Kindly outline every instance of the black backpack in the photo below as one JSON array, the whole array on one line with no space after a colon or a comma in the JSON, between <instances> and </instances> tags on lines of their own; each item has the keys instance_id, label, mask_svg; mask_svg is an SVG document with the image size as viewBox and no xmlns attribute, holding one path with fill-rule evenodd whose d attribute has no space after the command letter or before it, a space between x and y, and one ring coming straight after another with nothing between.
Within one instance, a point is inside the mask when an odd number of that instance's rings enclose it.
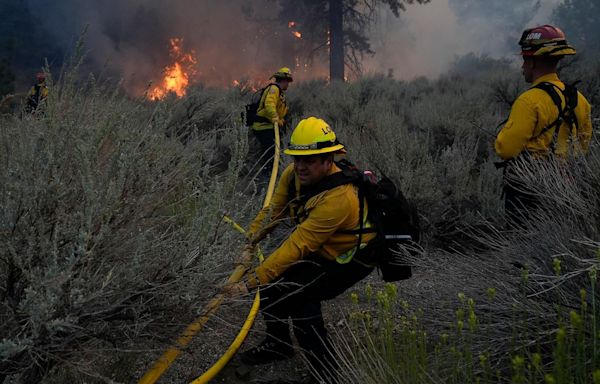
<instances>
[{"instance_id":1,"label":"black backpack","mask_svg":"<svg viewBox=\"0 0 600 384\"><path fill-rule=\"evenodd\" d=\"M260 103L263 98L264 93L272 86L278 87L281 93L280 86L275 83L271 83L265 87L255 92L252 97L251 103L245 105L245 110L242 114L242 119L247 127L251 127L255 122L266 123L270 123L270 120L264 117L256 115L261 106Z\"/></svg>"},{"instance_id":2,"label":"black backpack","mask_svg":"<svg viewBox=\"0 0 600 384\"><path fill-rule=\"evenodd\" d=\"M370 172L363 172L347 161L335 162L342 171L326 177L314 187L305 189L301 187L299 205L303 206L312 197L323 192L345 184L355 184L358 189L360 228L346 233L358 235L357 246L357 253L353 256L368 263L377 265L380 269L383 280L389 282L407 279L412 276L412 269L410 263L402 255L405 251L413 255L420 253L420 230L418 213L415 207L409 203L400 190L389 178L383 177L380 181L375 181ZM368 243L367 247L360 249L363 234L376 232L376 237ZM296 191L295 178L292 178L288 191L289 202L296 198ZM375 228L364 228L364 202L366 198L368 206L368 219Z\"/></svg>"}]
</instances>

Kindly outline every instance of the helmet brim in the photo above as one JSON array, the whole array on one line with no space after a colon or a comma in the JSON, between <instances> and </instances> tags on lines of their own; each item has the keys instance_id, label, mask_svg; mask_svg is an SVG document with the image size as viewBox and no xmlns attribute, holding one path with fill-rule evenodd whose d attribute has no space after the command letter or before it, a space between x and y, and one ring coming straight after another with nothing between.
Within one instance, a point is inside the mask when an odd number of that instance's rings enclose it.
<instances>
[{"instance_id":1,"label":"helmet brim","mask_svg":"<svg viewBox=\"0 0 600 384\"><path fill-rule=\"evenodd\" d=\"M337 145L329 147L317 149L302 150L298 149L285 149L284 152L286 155L295 156L307 156L328 153L333 153L337 152L341 153L345 153L344 144L337 144Z\"/></svg>"},{"instance_id":2,"label":"helmet brim","mask_svg":"<svg viewBox=\"0 0 600 384\"><path fill-rule=\"evenodd\" d=\"M571 56L576 55L576 51L574 48L570 47L564 47L564 48L552 51L553 52L548 53L540 52L542 53L537 53L533 56L536 57L549 56L553 57L560 56Z\"/></svg>"},{"instance_id":3,"label":"helmet brim","mask_svg":"<svg viewBox=\"0 0 600 384\"><path fill-rule=\"evenodd\" d=\"M575 48L569 45L565 45L563 46L553 46L543 47L535 51L531 50L525 51L520 52L519 55L526 57L547 57L568 56L572 56L577 54Z\"/></svg>"}]
</instances>

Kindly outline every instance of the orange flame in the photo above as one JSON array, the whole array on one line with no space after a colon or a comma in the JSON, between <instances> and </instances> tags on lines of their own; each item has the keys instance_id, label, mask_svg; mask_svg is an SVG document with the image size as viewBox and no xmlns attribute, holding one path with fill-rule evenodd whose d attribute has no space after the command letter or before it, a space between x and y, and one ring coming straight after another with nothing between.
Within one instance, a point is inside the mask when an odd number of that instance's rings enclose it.
<instances>
[{"instance_id":1,"label":"orange flame","mask_svg":"<svg viewBox=\"0 0 600 384\"><path fill-rule=\"evenodd\" d=\"M261 80L257 78L255 79L233 80L232 85L236 88L243 92L257 92L262 86L265 80Z\"/></svg>"},{"instance_id":2,"label":"orange flame","mask_svg":"<svg viewBox=\"0 0 600 384\"><path fill-rule=\"evenodd\" d=\"M302 33L298 31L291 31L291 32L296 38L301 39L302 39ZM298 24L294 21L289 21L288 24L288 29L290 29L296 26Z\"/></svg>"},{"instance_id":3,"label":"orange flame","mask_svg":"<svg viewBox=\"0 0 600 384\"><path fill-rule=\"evenodd\" d=\"M197 61L192 50L190 53L184 53L182 48L183 42L183 38L173 38L169 40L171 45L170 56L176 61L171 65L164 68L164 76L161 83L153 88L148 92L147 97L152 100L163 100L169 93L173 93L178 97L182 97L186 94L186 90L190 81L190 76L196 75L196 68Z\"/></svg>"}]
</instances>

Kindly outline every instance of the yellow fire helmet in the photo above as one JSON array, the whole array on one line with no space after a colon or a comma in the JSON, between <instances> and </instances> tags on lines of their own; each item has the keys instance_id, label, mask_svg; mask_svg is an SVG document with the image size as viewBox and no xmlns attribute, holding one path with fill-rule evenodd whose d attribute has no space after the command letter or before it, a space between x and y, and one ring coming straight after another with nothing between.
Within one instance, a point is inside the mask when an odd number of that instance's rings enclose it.
<instances>
[{"instance_id":1,"label":"yellow fire helmet","mask_svg":"<svg viewBox=\"0 0 600 384\"><path fill-rule=\"evenodd\" d=\"M344 152L344 146L338 141L334 132L324 120L314 117L310 117L300 121L292 133L288 147L283 153L293 156L304 156L327 153L338 152Z\"/></svg>"},{"instance_id":2,"label":"yellow fire helmet","mask_svg":"<svg viewBox=\"0 0 600 384\"><path fill-rule=\"evenodd\" d=\"M273 74L271 78L288 80L288 81L293 82L293 79L292 74L290 69L286 67L283 67Z\"/></svg>"}]
</instances>

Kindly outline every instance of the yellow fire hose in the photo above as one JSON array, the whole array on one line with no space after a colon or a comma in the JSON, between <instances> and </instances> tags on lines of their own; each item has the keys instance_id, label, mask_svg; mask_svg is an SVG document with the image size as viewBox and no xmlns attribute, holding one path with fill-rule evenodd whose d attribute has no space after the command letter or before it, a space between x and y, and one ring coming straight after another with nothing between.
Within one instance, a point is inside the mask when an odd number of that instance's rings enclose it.
<instances>
[{"instance_id":1,"label":"yellow fire hose","mask_svg":"<svg viewBox=\"0 0 600 384\"><path fill-rule=\"evenodd\" d=\"M138 382L138 384L154 384L170 366L192 339L203 327L212 315L219 307L225 297L221 292L211 300L197 319L189 325L180 337L176 340L175 345L166 350L163 354ZM191 383L196 384L206 384L220 372L235 354L247 336L258 312L260 301L259 291L257 290L252 307L240 331L230 346L217 362L202 375ZM262 208L269 206L273 194L278 172L280 156L280 140L278 123L274 123L275 143L275 153L271 175ZM231 284L239 282L247 271L243 265L238 265L228 279L226 284ZM245 230L228 217L223 218L228 222L237 230L244 234ZM263 254L259 251L258 256L262 263Z\"/></svg>"},{"instance_id":2,"label":"yellow fire hose","mask_svg":"<svg viewBox=\"0 0 600 384\"><path fill-rule=\"evenodd\" d=\"M207 383L217 375L235 354L247 336L252 326L259 309L260 303L260 295L258 290L257 290L250 312L240 331L230 346L217 362L203 374L192 382L192 384L203 384ZM224 220L230 224L241 233L245 235L245 230L230 218L224 215ZM265 259L262 253L259 249L258 254L259 261L261 262Z\"/></svg>"}]
</instances>

